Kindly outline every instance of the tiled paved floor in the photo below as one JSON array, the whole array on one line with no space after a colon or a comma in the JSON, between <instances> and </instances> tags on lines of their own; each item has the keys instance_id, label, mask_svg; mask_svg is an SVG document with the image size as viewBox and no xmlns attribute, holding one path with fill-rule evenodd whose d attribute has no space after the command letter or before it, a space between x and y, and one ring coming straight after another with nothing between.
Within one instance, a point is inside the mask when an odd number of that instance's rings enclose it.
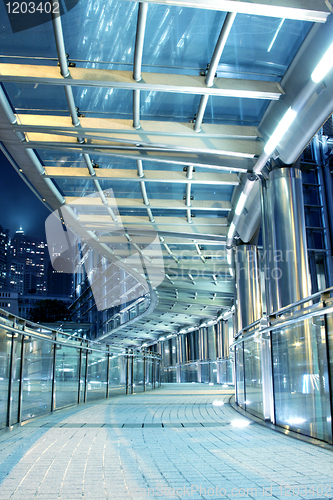
<instances>
[{"instance_id":1,"label":"tiled paved floor","mask_svg":"<svg viewBox=\"0 0 333 500\"><path fill-rule=\"evenodd\" d=\"M333 452L276 433L255 423L245 426L249 421L233 410L228 403L231 392L216 386L185 384L168 384L158 390L143 394L116 397L102 402L57 412L51 416L38 419L12 431L0 434L0 500L42 500L169 499L281 498L285 500L333 498Z\"/></svg>"}]
</instances>

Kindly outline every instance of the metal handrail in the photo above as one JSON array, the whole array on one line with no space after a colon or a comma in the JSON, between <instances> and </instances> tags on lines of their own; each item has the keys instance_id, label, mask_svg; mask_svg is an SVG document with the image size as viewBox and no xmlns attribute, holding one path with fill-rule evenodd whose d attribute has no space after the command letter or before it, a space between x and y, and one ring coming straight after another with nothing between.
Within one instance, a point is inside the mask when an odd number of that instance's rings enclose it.
<instances>
[{"instance_id":1,"label":"metal handrail","mask_svg":"<svg viewBox=\"0 0 333 500\"><path fill-rule=\"evenodd\" d=\"M279 316L283 313L296 307L303 304L310 302L316 298L328 293L333 293L333 286L324 290L315 293L305 298L291 304L271 313L267 316L263 316L259 319L244 328L235 334L236 341L241 335L243 337L245 333L251 329L259 324L264 320L269 321L271 318ZM267 328L272 331L273 325ZM295 317L299 319L299 315ZM263 332L262 328L259 332ZM249 335L250 338L253 335ZM237 342L235 342L231 345L233 345ZM279 323L277 326L281 325ZM318 307L318 304L315 306ZM258 331L254 332L254 334ZM322 303L323 301L319 302ZM283 321L286 322L286 320Z\"/></svg>"},{"instance_id":2,"label":"metal handrail","mask_svg":"<svg viewBox=\"0 0 333 500\"><path fill-rule=\"evenodd\" d=\"M308 319L319 316L328 314L333 313L333 305L328 307L324 307L322 306L316 310L312 310L305 314L299 314L288 320L284 320L275 324L276 325L270 325L262 329L259 329L244 337L238 339L229 347L231 348L245 340L247 340L258 334L262 336L267 333L269 333L282 328L287 327Z\"/></svg>"},{"instance_id":3,"label":"metal handrail","mask_svg":"<svg viewBox=\"0 0 333 500\"><path fill-rule=\"evenodd\" d=\"M55 330L45 326L24 319L12 314L5 310L0 309L0 328L14 334L33 338L37 340L42 340L57 345L61 345L89 351L99 352L103 354L111 354L114 356L128 356L130 353L119 352L110 350L111 346L105 344L105 347L99 347L93 346L96 342L76 336L73 339L73 335L59 330ZM147 359L160 359L160 355L156 353L133 353L132 356L139 357L143 357ZM9 325L3 322L3 315L13 321L13 325ZM29 327L40 328L47 330L47 332L40 332L30 329ZM59 334L70 338L68 340L59 338ZM15 326L16 322L20 322L21 329ZM29 329L25 328L28 326Z\"/></svg>"},{"instance_id":4,"label":"metal handrail","mask_svg":"<svg viewBox=\"0 0 333 500\"><path fill-rule=\"evenodd\" d=\"M268 317L280 315L281 314L289 309L293 309L293 308L308 302L326 293L330 293L333 292L333 287L329 288L315 293L309 296L291 304L269 314Z\"/></svg>"}]
</instances>

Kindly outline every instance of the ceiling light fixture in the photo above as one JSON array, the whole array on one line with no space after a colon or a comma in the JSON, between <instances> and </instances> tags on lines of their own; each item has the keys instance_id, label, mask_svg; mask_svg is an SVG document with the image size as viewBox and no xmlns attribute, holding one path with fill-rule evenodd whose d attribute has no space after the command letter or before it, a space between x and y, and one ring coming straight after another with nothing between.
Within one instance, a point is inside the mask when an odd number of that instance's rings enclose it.
<instances>
[{"instance_id":1,"label":"ceiling light fixture","mask_svg":"<svg viewBox=\"0 0 333 500\"><path fill-rule=\"evenodd\" d=\"M314 70L311 75L311 78L314 83L319 83L327 74L332 68L333 66L333 43L332 43L318 64Z\"/></svg>"},{"instance_id":2,"label":"ceiling light fixture","mask_svg":"<svg viewBox=\"0 0 333 500\"><path fill-rule=\"evenodd\" d=\"M235 210L235 214L238 216L241 214L244 208L247 197L244 193L243 191L240 196Z\"/></svg>"},{"instance_id":3,"label":"ceiling light fixture","mask_svg":"<svg viewBox=\"0 0 333 500\"><path fill-rule=\"evenodd\" d=\"M290 107L289 107L267 143L264 149L264 152L269 155L274 151L276 147L279 143L284 135L291 125L296 117L297 113Z\"/></svg>"},{"instance_id":4,"label":"ceiling light fixture","mask_svg":"<svg viewBox=\"0 0 333 500\"><path fill-rule=\"evenodd\" d=\"M234 234L235 229L235 225L234 222L231 222L228 233L227 237L228 239L232 239Z\"/></svg>"}]
</instances>

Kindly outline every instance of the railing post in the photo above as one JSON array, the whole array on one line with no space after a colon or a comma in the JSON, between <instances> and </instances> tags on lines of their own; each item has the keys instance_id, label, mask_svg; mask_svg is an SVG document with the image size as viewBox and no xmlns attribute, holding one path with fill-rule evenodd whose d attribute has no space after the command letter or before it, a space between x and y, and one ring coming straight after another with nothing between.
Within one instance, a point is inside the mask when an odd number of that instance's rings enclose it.
<instances>
[{"instance_id":1,"label":"railing post","mask_svg":"<svg viewBox=\"0 0 333 500\"><path fill-rule=\"evenodd\" d=\"M146 352L144 348L143 355L143 390L145 393L146 389Z\"/></svg>"},{"instance_id":2,"label":"railing post","mask_svg":"<svg viewBox=\"0 0 333 500\"><path fill-rule=\"evenodd\" d=\"M125 392L127 396L129 393L129 360L128 349L126 349L126 383Z\"/></svg>"},{"instance_id":3,"label":"railing post","mask_svg":"<svg viewBox=\"0 0 333 500\"><path fill-rule=\"evenodd\" d=\"M8 391L7 415L7 427L11 427L11 418L12 404L12 400L13 394L12 396L13 386L13 381L14 359L14 334L12 334L11 348L10 357L9 378Z\"/></svg>"},{"instance_id":4,"label":"railing post","mask_svg":"<svg viewBox=\"0 0 333 500\"><path fill-rule=\"evenodd\" d=\"M81 400L81 386L82 368L82 349L80 346L79 351L79 365L78 382L78 404L80 404ZM82 341L81 344L82 346Z\"/></svg>"},{"instance_id":5,"label":"railing post","mask_svg":"<svg viewBox=\"0 0 333 500\"><path fill-rule=\"evenodd\" d=\"M107 360L107 370L106 374L107 378L106 383L106 398L109 398L109 385L110 367L110 348L108 345Z\"/></svg>"},{"instance_id":6,"label":"railing post","mask_svg":"<svg viewBox=\"0 0 333 500\"><path fill-rule=\"evenodd\" d=\"M23 333L21 340L21 349L20 376L19 388L18 409L18 423L21 423L22 417L22 413L23 393L23 380L24 360L24 344L25 336Z\"/></svg>"},{"instance_id":7,"label":"railing post","mask_svg":"<svg viewBox=\"0 0 333 500\"><path fill-rule=\"evenodd\" d=\"M86 357L85 362L85 371L84 390L84 403L88 402L87 401L88 387L88 369L89 363L88 365L89 347L89 342L87 341Z\"/></svg>"},{"instance_id":8,"label":"railing post","mask_svg":"<svg viewBox=\"0 0 333 500\"><path fill-rule=\"evenodd\" d=\"M329 330L329 321L326 313L324 316L325 340L325 359L324 364L327 368L327 375L325 378L325 390L327 397L327 401L328 409L326 419L328 430L328 442L333 445L333 423L332 419L333 415L332 389L332 370L330 360L331 355L330 353ZM327 307L326 301L330 298L330 293L322 293L321 296L321 300L323 304L323 308ZM322 349L321 352L322 355Z\"/></svg>"},{"instance_id":9,"label":"railing post","mask_svg":"<svg viewBox=\"0 0 333 500\"><path fill-rule=\"evenodd\" d=\"M133 385L134 379L134 350L132 350L131 363L131 389L130 393L133 394L134 392L134 383Z\"/></svg>"},{"instance_id":10,"label":"railing post","mask_svg":"<svg viewBox=\"0 0 333 500\"><path fill-rule=\"evenodd\" d=\"M56 394L56 379L55 381L56 375L56 360L57 342L56 344L57 336L57 332L55 332L55 341L53 345L53 358L52 377L52 385L51 404L51 412L53 412L56 408L56 398L55 400Z\"/></svg>"},{"instance_id":11,"label":"railing post","mask_svg":"<svg viewBox=\"0 0 333 500\"><path fill-rule=\"evenodd\" d=\"M152 360L153 368L152 372L153 382L152 380L153 384L153 389L157 388L156 387L156 360L154 357Z\"/></svg>"}]
</instances>

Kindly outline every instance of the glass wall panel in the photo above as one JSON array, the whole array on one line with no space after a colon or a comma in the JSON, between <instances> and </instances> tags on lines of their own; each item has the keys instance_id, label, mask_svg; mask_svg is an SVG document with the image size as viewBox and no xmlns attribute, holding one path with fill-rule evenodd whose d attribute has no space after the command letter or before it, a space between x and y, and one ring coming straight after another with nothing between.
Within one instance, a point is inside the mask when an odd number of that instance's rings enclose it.
<instances>
[{"instance_id":1,"label":"glass wall panel","mask_svg":"<svg viewBox=\"0 0 333 500\"><path fill-rule=\"evenodd\" d=\"M14 337L14 342L13 349L14 347L13 366L13 373L12 396L11 407L10 424L12 425L18 422L19 395L20 379L21 356L21 352L22 338L21 336L17 337Z\"/></svg>"},{"instance_id":2,"label":"glass wall panel","mask_svg":"<svg viewBox=\"0 0 333 500\"><path fill-rule=\"evenodd\" d=\"M260 417L263 417L263 400L262 385L261 362L261 349L260 338L252 338L244 342L245 381L246 403L246 410Z\"/></svg>"},{"instance_id":3,"label":"glass wall panel","mask_svg":"<svg viewBox=\"0 0 333 500\"><path fill-rule=\"evenodd\" d=\"M8 337L6 331L0 329L0 428L6 427L7 414L8 392L9 381L10 365L11 341L11 335Z\"/></svg>"},{"instance_id":4,"label":"glass wall panel","mask_svg":"<svg viewBox=\"0 0 333 500\"><path fill-rule=\"evenodd\" d=\"M210 376L209 363L198 363L198 371L200 372L200 376L199 381L202 383L209 383L210 381Z\"/></svg>"},{"instance_id":5,"label":"glass wall panel","mask_svg":"<svg viewBox=\"0 0 333 500\"><path fill-rule=\"evenodd\" d=\"M150 390L154 387L152 385L153 369L153 364L152 360L148 359L146 359L146 372L145 376L146 378L145 383L146 391L149 390Z\"/></svg>"},{"instance_id":6,"label":"glass wall panel","mask_svg":"<svg viewBox=\"0 0 333 500\"><path fill-rule=\"evenodd\" d=\"M214 383L215 385L217 382L217 362L211 362L210 364L209 362L210 378L210 382Z\"/></svg>"},{"instance_id":7,"label":"glass wall panel","mask_svg":"<svg viewBox=\"0 0 333 500\"><path fill-rule=\"evenodd\" d=\"M87 391L88 391L87 400L90 401L97 399L104 398L106 395L106 385L107 363L107 356L102 354L98 352L93 351L88 354L88 368Z\"/></svg>"},{"instance_id":8,"label":"glass wall panel","mask_svg":"<svg viewBox=\"0 0 333 500\"><path fill-rule=\"evenodd\" d=\"M110 358L109 379L109 396L121 394L125 394L126 376L125 370L126 366L126 362L125 357L121 356L113 356Z\"/></svg>"},{"instance_id":9,"label":"glass wall panel","mask_svg":"<svg viewBox=\"0 0 333 500\"><path fill-rule=\"evenodd\" d=\"M327 440L331 432L329 398L327 357L325 335L324 316L300 322L290 327L273 332L272 338L273 358L273 369L276 417L277 424L282 425L318 439Z\"/></svg>"},{"instance_id":10,"label":"glass wall panel","mask_svg":"<svg viewBox=\"0 0 333 500\"><path fill-rule=\"evenodd\" d=\"M134 391L135 393L139 392L143 392L144 386L144 362L143 358L139 357L138 358L134 358L134 377L133 375Z\"/></svg>"},{"instance_id":11,"label":"glass wall panel","mask_svg":"<svg viewBox=\"0 0 333 500\"><path fill-rule=\"evenodd\" d=\"M53 368L53 344L40 340L36 340L28 339L24 346L23 382L22 420L24 420L41 415L46 414L50 411L51 407L52 376Z\"/></svg>"},{"instance_id":12,"label":"glass wall panel","mask_svg":"<svg viewBox=\"0 0 333 500\"><path fill-rule=\"evenodd\" d=\"M236 346L235 352L236 358L236 400L239 405L245 408L245 394L244 371L244 367L243 346L243 342Z\"/></svg>"},{"instance_id":13,"label":"glass wall panel","mask_svg":"<svg viewBox=\"0 0 333 500\"><path fill-rule=\"evenodd\" d=\"M61 345L56 345L55 388L55 408L59 408L78 403L79 375L80 351L72 347Z\"/></svg>"},{"instance_id":14,"label":"glass wall panel","mask_svg":"<svg viewBox=\"0 0 333 500\"><path fill-rule=\"evenodd\" d=\"M333 408L333 314L328 314L326 317L326 324L328 344L328 356L329 366L330 380L329 382L330 388L331 408ZM331 417L331 423L333 426L333 414ZM333 431L332 426L331 429Z\"/></svg>"},{"instance_id":15,"label":"glass wall panel","mask_svg":"<svg viewBox=\"0 0 333 500\"><path fill-rule=\"evenodd\" d=\"M222 384L232 385L234 384L233 375L233 360L231 359L227 359L225 360L219 360L217 364L217 373L218 377L217 379L217 383Z\"/></svg>"}]
</instances>

